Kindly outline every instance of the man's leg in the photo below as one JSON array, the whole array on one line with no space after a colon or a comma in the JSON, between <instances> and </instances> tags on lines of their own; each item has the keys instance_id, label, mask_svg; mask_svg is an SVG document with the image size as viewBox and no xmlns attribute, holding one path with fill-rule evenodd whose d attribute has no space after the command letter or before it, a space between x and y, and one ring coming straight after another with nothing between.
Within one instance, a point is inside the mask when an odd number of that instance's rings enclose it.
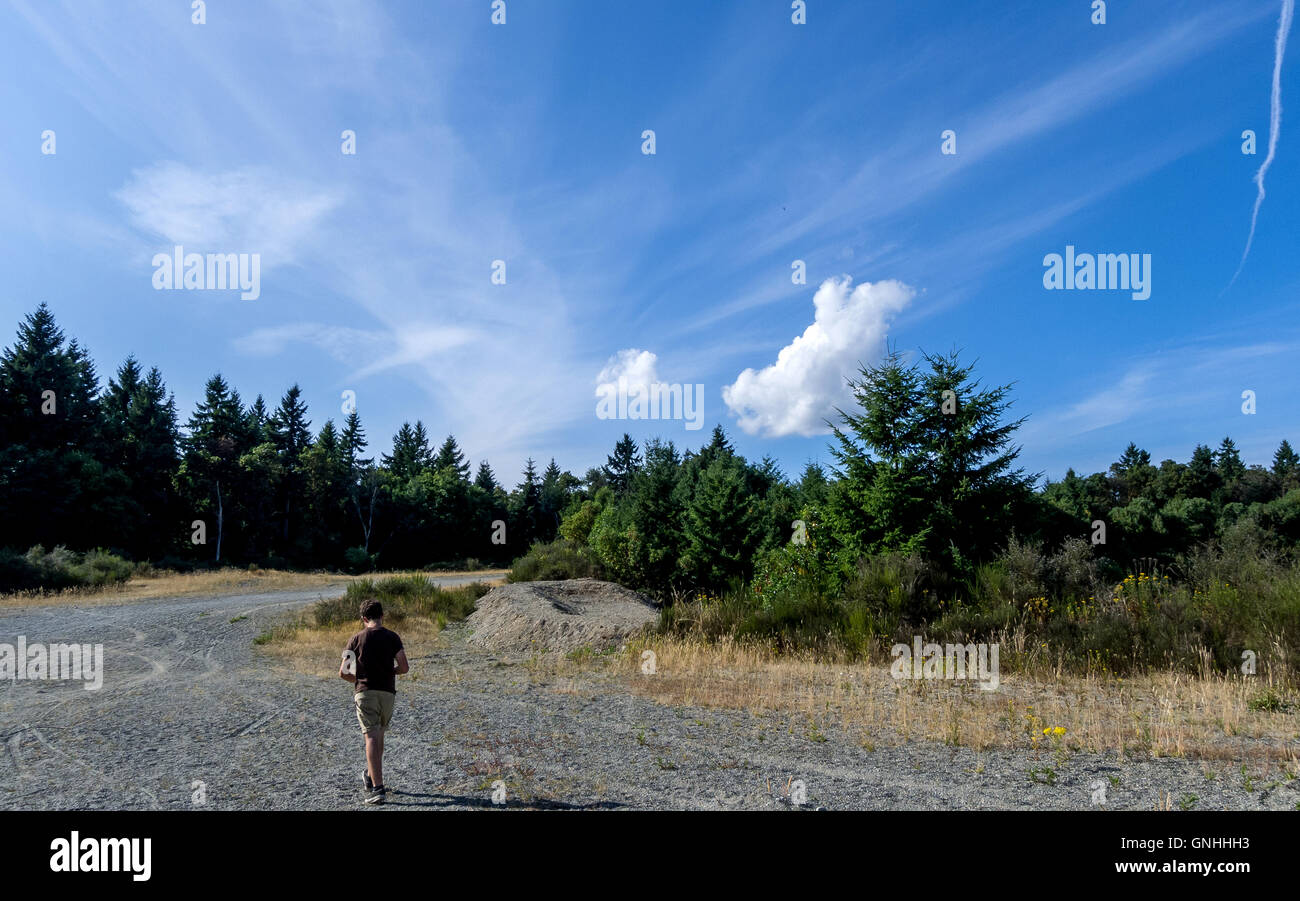
<instances>
[{"instance_id":1,"label":"man's leg","mask_svg":"<svg viewBox=\"0 0 1300 901\"><path fill-rule=\"evenodd\" d=\"M382 728L377 728L365 733L365 747L368 772L373 785L377 788L383 785L382 760L384 745L384 734Z\"/></svg>"}]
</instances>

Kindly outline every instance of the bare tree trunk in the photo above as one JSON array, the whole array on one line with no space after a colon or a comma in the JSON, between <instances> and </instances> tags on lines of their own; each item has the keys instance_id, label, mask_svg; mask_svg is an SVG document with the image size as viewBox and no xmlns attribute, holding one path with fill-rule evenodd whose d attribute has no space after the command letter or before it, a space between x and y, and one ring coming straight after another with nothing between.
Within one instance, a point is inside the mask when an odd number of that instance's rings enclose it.
<instances>
[{"instance_id":1,"label":"bare tree trunk","mask_svg":"<svg viewBox=\"0 0 1300 901\"><path fill-rule=\"evenodd\" d=\"M220 559L223 531L223 509L220 483L219 478L216 482L217 498L218 503L217 518L218 532L216 554L216 562L220 563Z\"/></svg>"},{"instance_id":2,"label":"bare tree trunk","mask_svg":"<svg viewBox=\"0 0 1300 901\"><path fill-rule=\"evenodd\" d=\"M373 529L373 514L379 486L375 484L372 489L368 507L368 515L362 513L359 497L361 492L351 495L363 533L364 544L363 549L369 554L369 546Z\"/></svg>"}]
</instances>

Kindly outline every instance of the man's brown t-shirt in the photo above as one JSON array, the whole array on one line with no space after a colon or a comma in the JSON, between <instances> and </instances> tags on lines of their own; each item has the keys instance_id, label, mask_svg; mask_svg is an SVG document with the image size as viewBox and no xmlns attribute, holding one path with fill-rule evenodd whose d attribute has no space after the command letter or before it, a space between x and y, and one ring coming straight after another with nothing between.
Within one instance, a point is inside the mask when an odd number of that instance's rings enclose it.
<instances>
[{"instance_id":1,"label":"man's brown t-shirt","mask_svg":"<svg viewBox=\"0 0 1300 901\"><path fill-rule=\"evenodd\" d=\"M403 644L397 633L380 626L361 630L349 640L346 648L355 654L356 664L356 681L354 691L379 690L395 693L395 679L394 662L397 653L403 649Z\"/></svg>"}]
</instances>

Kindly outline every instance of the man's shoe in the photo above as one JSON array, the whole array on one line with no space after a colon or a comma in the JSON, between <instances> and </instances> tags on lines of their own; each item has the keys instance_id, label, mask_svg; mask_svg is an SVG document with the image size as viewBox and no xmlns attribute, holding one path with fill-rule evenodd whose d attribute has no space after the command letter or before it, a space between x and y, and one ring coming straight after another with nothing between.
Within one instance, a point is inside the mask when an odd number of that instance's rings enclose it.
<instances>
[{"instance_id":1,"label":"man's shoe","mask_svg":"<svg viewBox=\"0 0 1300 901\"><path fill-rule=\"evenodd\" d=\"M363 803L370 805L381 805L385 803L386 795L386 789L381 786L372 789L371 793L365 798Z\"/></svg>"},{"instance_id":2,"label":"man's shoe","mask_svg":"<svg viewBox=\"0 0 1300 901\"><path fill-rule=\"evenodd\" d=\"M368 793L373 792L374 788L372 781L367 771L363 771L363 780L365 791Z\"/></svg>"}]
</instances>

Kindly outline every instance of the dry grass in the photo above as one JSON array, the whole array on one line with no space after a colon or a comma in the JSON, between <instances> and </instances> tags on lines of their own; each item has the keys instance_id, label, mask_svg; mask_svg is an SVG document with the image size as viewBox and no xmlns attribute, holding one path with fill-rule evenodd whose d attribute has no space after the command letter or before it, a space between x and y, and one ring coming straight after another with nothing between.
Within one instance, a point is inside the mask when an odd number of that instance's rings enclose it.
<instances>
[{"instance_id":1,"label":"dry grass","mask_svg":"<svg viewBox=\"0 0 1300 901\"><path fill-rule=\"evenodd\" d=\"M337 626L319 627L296 624L283 626L271 633L270 638L259 645L262 652L273 660L300 674L336 679L343 650L351 636L359 630L359 624L350 623ZM413 660L417 655L415 649L435 646L441 642L439 629L436 623L422 618L410 617L394 625ZM411 674L401 679L420 680L417 668L413 666Z\"/></svg>"},{"instance_id":2,"label":"dry grass","mask_svg":"<svg viewBox=\"0 0 1300 901\"><path fill-rule=\"evenodd\" d=\"M656 636L631 644L625 653L608 657L572 657L547 664L555 677L596 668L616 673L632 692L668 705L693 705L785 714L815 734L830 725L842 727L867 747L916 739L946 742L975 749L1023 748L1058 754L1077 752L1177 756L1223 761L1270 760L1286 762L1292 773L1300 773L1300 718L1296 693L1260 678L1245 679L1206 674L1157 673L1130 679L1004 673L998 691L984 691L971 681L893 680L887 666L867 664L828 664L809 657L774 656L771 652L733 643L709 644ZM1279 710L1254 710L1250 704L1271 688L1286 706ZM648 649L656 654L656 672L650 676L641 672L641 652ZM1064 734L1044 736L1043 729L1065 728Z\"/></svg>"},{"instance_id":3,"label":"dry grass","mask_svg":"<svg viewBox=\"0 0 1300 901\"><path fill-rule=\"evenodd\" d=\"M123 603L131 601L209 595L254 593L266 591L304 589L342 585L363 578L377 578L413 574L404 572L371 573L360 576L323 572L300 572L265 569L251 570L226 568L218 570L189 573L162 571L143 577L134 577L122 584L92 589L70 589L55 593L23 592L0 595L0 608L60 605L93 605ZM424 575L448 576L479 575L490 584L504 577L506 570L485 570L476 572L446 572L430 573L414 571Z\"/></svg>"}]
</instances>

